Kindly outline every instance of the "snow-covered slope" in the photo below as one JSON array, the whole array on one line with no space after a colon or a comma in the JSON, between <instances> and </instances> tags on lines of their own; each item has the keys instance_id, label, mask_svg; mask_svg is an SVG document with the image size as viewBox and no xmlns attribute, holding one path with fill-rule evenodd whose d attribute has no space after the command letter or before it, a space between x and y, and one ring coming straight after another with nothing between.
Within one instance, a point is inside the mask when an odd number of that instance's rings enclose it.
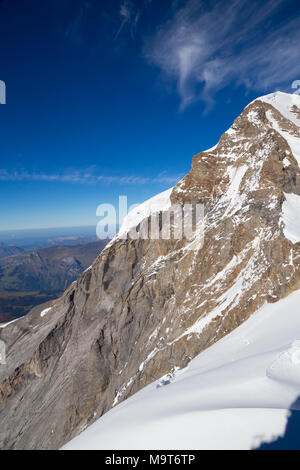
<instances>
[{"instance_id":1,"label":"snow-covered slope","mask_svg":"<svg viewBox=\"0 0 300 470\"><path fill-rule=\"evenodd\" d=\"M169 209L171 205L170 196L173 188L172 188L158 194L139 205L130 211L125 217L116 238L126 238L126 236L131 229L137 227L143 220L156 212L165 211Z\"/></svg>"},{"instance_id":2,"label":"snow-covered slope","mask_svg":"<svg viewBox=\"0 0 300 470\"><path fill-rule=\"evenodd\" d=\"M259 98L259 100L268 104L274 108L287 120L298 128L300 127L300 116L299 112L300 104L300 96L296 94L291 94L280 92L276 92ZM293 154L297 161L300 167L300 139L299 132L295 134L295 129L287 129L278 122L272 115L272 111L268 111L267 116L273 127L288 143L291 149Z\"/></svg>"},{"instance_id":3,"label":"snow-covered slope","mask_svg":"<svg viewBox=\"0 0 300 470\"><path fill-rule=\"evenodd\" d=\"M300 196L293 194L285 194L285 200L282 207L282 220L284 224L284 234L292 243L296 243L300 242Z\"/></svg>"},{"instance_id":4,"label":"snow-covered slope","mask_svg":"<svg viewBox=\"0 0 300 470\"><path fill-rule=\"evenodd\" d=\"M291 409L300 393L300 290L275 304L266 304L240 327L192 360L187 368L155 382L114 408L81 434L66 445L63 449L249 449L257 447L263 442L271 441L284 434Z\"/></svg>"},{"instance_id":5,"label":"snow-covered slope","mask_svg":"<svg viewBox=\"0 0 300 470\"><path fill-rule=\"evenodd\" d=\"M292 111L293 106L300 107L300 95L296 94L291 94L278 91L258 98L254 101L258 100L269 104L279 111L284 117L295 124L295 125L300 126L300 117Z\"/></svg>"}]
</instances>

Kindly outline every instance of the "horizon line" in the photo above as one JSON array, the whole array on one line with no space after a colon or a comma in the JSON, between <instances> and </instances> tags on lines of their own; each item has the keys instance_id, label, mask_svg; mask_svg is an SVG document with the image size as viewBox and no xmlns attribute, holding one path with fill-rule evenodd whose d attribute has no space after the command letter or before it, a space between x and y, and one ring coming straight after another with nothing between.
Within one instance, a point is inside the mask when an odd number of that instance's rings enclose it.
<instances>
[{"instance_id":1,"label":"horizon line","mask_svg":"<svg viewBox=\"0 0 300 470\"><path fill-rule=\"evenodd\" d=\"M4 229L0 229L0 233L9 232L31 231L33 231L38 230L36 231L44 230L63 229L68 229L73 228L71 229L84 228L90 228L95 227L95 231L96 229L96 222L95 225L75 225L65 226L67 225L61 226L42 227L26 228L18 228Z\"/></svg>"}]
</instances>

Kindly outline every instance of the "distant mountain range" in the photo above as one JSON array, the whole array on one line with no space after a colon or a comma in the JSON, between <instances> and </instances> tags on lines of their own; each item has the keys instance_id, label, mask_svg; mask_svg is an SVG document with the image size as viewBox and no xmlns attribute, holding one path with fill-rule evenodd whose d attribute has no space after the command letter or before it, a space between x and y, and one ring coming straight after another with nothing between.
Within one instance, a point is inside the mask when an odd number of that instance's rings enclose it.
<instances>
[{"instance_id":1,"label":"distant mountain range","mask_svg":"<svg viewBox=\"0 0 300 470\"><path fill-rule=\"evenodd\" d=\"M72 227L58 228L38 229L10 230L0 231L0 248L15 247L21 248L23 250L34 250L49 247L47 246L69 245L76 245L88 243L93 241L97 241L95 226L87 227ZM0 258L1 256L1 250L0 252Z\"/></svg>"},{"instance_id":2,"label":"distant mountain range","mask_svg":"<svg viewBox=\"0 0 300 470\"><path fill-rule=\"evenodd\" d=\"M85 269L91 265L93 261L100 253L106 244L106 241L97 241L95 242L72 246L56 246L33 251L24 251L20 248L12 246L0 246L0 321L7 321L19 316L26 314L33 306L47 301L57 297L75 280L80 276ZM5 252L6 256L1 258Z\"/></svg>"},{"instance_id":3,"label":"distant mountain range","mask_svg":"<svg viewBox=\"0 0 300 470\"><path fill-rule=\"evenodd\" d=\"M24 251L23 248L11 245L6 246L6 245L2 244L4 245L0 245L0 258L10 256L21 253Z\"/></svg>"}]
</instances>

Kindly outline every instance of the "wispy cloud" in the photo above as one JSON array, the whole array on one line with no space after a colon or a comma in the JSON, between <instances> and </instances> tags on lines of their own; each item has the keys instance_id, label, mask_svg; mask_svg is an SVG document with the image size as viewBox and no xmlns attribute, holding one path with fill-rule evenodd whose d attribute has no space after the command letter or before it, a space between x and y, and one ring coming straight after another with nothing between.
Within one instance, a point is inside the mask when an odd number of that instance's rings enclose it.
<instances>
[{"instance_id":1,"label":"wispy cloud","mask_svg":"<svg viewBox=\"0 0 300 470\"><path fill-rule=\"evenodd\" d=\"M207 9L208 2L197 0L188 0L182 8L177 9L171 18L157 30L156 34L146 43L145 56L150 63L158 66L165 75L176 80L182 110L197 99L202 99L209 105L213 104L215 93L232 82L238 85L243 84L246 88L264 91L272 91L279 88L286 88L292 81L300 76L299 46L300 42L300 18L296 16L275 28L272 23L273 15L280 13L280 8L291 2L284 0L267 0L263 2L259 0L241 0L215 1L212 9Z\"/></svg>"},{"instance_id":2,"label":"wispy cloud","mask_svg":"<svg viewBox=\"0 0 300 470\"><path fill-rule=\"evenodd\" d=\"M119 28L116 34L115 39L117 39L125 26L128 26L131 36L134 36L141 14L141 9L143 6L140 2L136 4L131 0L122 0L120 7L119 14L121 18L121 23Z\"/></svg>"},{"instance_id":3,"label":"wispy cloud","mask_svg":"<svg viewBox=\"0 0 300 470\"><path fill-rule=\"evenodd\" d=\"M120 12L119 12L121 19L121 24L116 34L115 38L116 40L123 29L125 25L131 21L131 16L132 14L128 1L124 1L121 5L120 8Z\"/></svg>"},{"instance_id":4,"label":"wispy cloud","mask_svg":"<svg viewBox=\"0 0 300 470\"><path fill-rule=\"evenodd\" d=\"M75 170L67 172L58 173L30 172L26 170L20 170L8 171L5 169L0 169L0 181L23 182L27 181L48 182L48 183L55 182L77 184L100 184L102 183L108 185L141 185L158 183L159 184L174 184L182 178L182 175L169 175L164 172L161 173L155 177L148 177L131 175L127 176L114 176L98 174L92 167L84 170Z\"/></svg>"}]
</instances>

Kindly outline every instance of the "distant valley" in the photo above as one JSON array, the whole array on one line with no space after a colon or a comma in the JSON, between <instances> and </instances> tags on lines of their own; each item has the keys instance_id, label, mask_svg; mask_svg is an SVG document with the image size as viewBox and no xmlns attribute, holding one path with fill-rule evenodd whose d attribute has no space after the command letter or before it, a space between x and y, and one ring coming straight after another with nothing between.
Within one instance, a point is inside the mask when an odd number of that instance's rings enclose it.
<instances>
[{"instance_id":1,"label":"distant valley","mask_svg":"<svg viewBox=\"0 0 300 470\"><path fill-rule=\"evenodd\" d=\"M22 251L22 248L11 246L0 246L0 322L8 321L26 314L31 310L34 306L56 298L75 280L81 275L83 271L89 267L105 246L107 241L97 241L89 243L72 246L55 246L32 251ZM2 255L6 252L6 256Z\"/></svg>"}]
</instances>

